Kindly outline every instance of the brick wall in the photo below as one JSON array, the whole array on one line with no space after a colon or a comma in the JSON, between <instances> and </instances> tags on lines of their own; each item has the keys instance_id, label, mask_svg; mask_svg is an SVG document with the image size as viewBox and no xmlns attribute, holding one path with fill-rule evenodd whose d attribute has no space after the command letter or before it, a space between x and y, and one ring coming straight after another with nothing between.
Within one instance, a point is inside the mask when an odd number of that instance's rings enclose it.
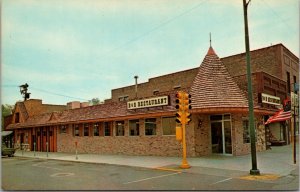
<instances>
[{"instance_id":1,"label":"brick wall","mask_svg":"<svg viewBox=\"0 0 300 192\"><path fill-rule=\"evenodd\" d=\"M237 114L232 116L232 132L234 135L232 140L233 150L233 155L243 155L248 154L251 152L251 148L250 143L244 143L243 136L243 119L248 119L248 115L244 114ZM258 115L254 117L256 121L255 121L257 129L257 135L256 150L258 151L262 151L266 149L265 134L265 127L262 120L262 116Z\"/></svg>"},{"instance_id":2,"label":"brick wall","mask_svg":"<svg viewBox=\"0 0 300 192\"><path fill-rule=\"evenodd\" d=\"M278 45L265 48L256 50L250 52L251 64L251 69L252 73L257 72L264 71L278 78L281 78L281 44L278 44ZM245 52L241 54L235 55L227 57L221 58L221 60L227 68L231 76L238 76L242 75L247 74L246 67L246 59Z\"/></svg>"},{"instance_id":3,"label":"brick wall","mask_svg":"<svg viewBox=\"0 0 300 192\"><path fill-rule=\"evenodd\" d=\"M78 153L89 153L112 154L141 155L147 155L170 156L182 156L182 150L181 143L177 141L175 135L169 136L163 135L163 131L161 123L161 118L157 118L157 130L156 128L157 134L156 136L145 136L144 120L140 120L140 136L129 136L129 132L128 121L125 121L125 136L115 136L115 129L113 132L113 136L93 136L73 137L71 125L68 126L67 133L63 134L58 133L57 138L57 152L75 152L75 141L79 142L78 143ZM192 128L191 129L192 124L189 126L187 126L187 156L195 156L194 141L194 132Z\"/></svg>"},{"instance_id":4,"label":"brick wall","mask_svg":"<svg viewBox=\"0 0 300 192\"><path fill-rule=\"evenodd\" d=\"M58 130L57 141L57 152L75 152L75 142L78 141L78 153L111 154L142 155L173 156L182 156L182 148L181 143L176 140L175 135L169 136L163 135L161 123L161 118L157 118L157 135L153 136L145 136L144 120L140 120L140 136L128 136L129 132L128 121L125 121L125 136L115 136L115 129L113 132L113 136L86 136L74 137L72 127L71 125L68 126L67 133L60 134ZM204 156L212 154L211 141L211 132L210 115L193 115L192 120L186 128L187 136L187 157ZM232 114L231 118L232 150L232 155L242 155L249 154L251 150L250 147L250 143L244 143L243 138L243 120L249 117L245 114ZM257 136L257 151L265 150L265 128L262 121L262 116L256 116ZM198 124L201 119L202 125Z\"/></svg>"},{"instance_id":5,"label":"brick wall","mask_svg":"<svg viewBox=\"0 0 300 192\"><path fill-rule=\"evenodd\" d=\"M286 81L286 71L290 71L291 83L293 83L293 76L296 76L298 82L299 80L299 59L286 48L281 44L276 45L251 51L250 55L251 59L251 63L252 73L261 72L261 71L266 72L271 75L280 79ZM173 90L176 85L181 85L181 88L186 88L190 86L194 78L197 73L199 68L199 67L187 70L161 76L153 78L150 78L148 82L144 83L138 84L138 98L153 96L153 91L158 90L159 92L163 92ZM238 78L246 74L246 57L244 52L240 54L234 55L222 58L221 59L231 76ZM118 101L119 96L129 96L129 100L135 99L135 85L125 87L112 90L112 101ZM288 58L285 64L284 63L284 57ZM242 78L243 81L246 82L246 78ZM239 80L236 82L240 82Z\"/></svg>"},{"instance_id":6,"label":"brick wall","mask_svg":"<svg viewBox=\"0 0 300 192\"><path fill-rule=\"evenodd\" d=\"M42 100L35 99L32 99L24 101L24 104L25 106L29 117L43 113Z\"/></svg>"},{"instance_id":7,"label":"brick wall","mask_svg":"<svg viewBox=\"0 0 300 192\"><path fill-rule=\"evenodd\" d=\"M204 156L212 154L211 128L210 115L194 115L192 120L195 120L195 150L196 156ZM249 154L251 152L250 143L244 143L243 138L243 119L248 119L248 117L245 113L244 115L240 114L231 114L231 122L232 130L231 128L232 150L232 154L236 156L241 155ZM257 143L257 151L265 150L265 131L261 116L256 116L256 123L258 128L257 131L258 136ZM200 119L202 122L201 127L198 123Z\"/></svg>"},{"instance_id":8,"label":"brick wall","mask_svg":"<svg viewBox=\"0 0 300 192\"><path fill-rule=\"evenodd\" d=\"M62 111L67 109L66 105L54 105L44 104L42 105L43 109L43 112L46 113L57 111Z\"/></svg>"},{"instance_id":9,"label":"brick wall","mask_svg":"<svg viewBox=\"0 0 300 192\"><path fill-rule=\"evenodd\" d=\"M283 46L282 56L282 79L287 82L287 73L285 72L289 72L290 74L290 83L293 84L294 82L294 81L293 77L295 76L298 83L299 83L299 59L288 50L284 47ZM291 91L294 91L293 86L291 86Z\"/></svg>"},{"instance_id":10,"label":"brick wall","mask_svg":"<svg viewBox=\"0 0 300 192\"><path fill-rule=\"evenodd\" d=\"M252 78L252 84L253 98L255 103L260 103L261 98L257 98L259 97L259 93L264 93L275 96L280 97L281 101L283 102L287 95L286 91L286 83L283 81L267 73L263 72L255 72L257 73L252 73L251 80ZM233 77L234 80L245 95L247 98L248 96L248 89L247 84L248 86L247 79L247 75L239 75L241 76L237 76ZM274 108L274 105L270 105L264 104L264 107L273 108Z\"/></svg>"},{"instance_id":11,"label":"brick wall","mask_svg":"<svg viewBox=\"0 0 300 192\"><path fill-rule=\"evenodd\" d=\"M192 82L198 71L198 67L193 69L187 70L179 72L161 76L153 78L150 78L148 82L138 84L138 98L149 97L155 95L152 93L156 90L160 92L164 92L172 90L178 86L180 86L180 88L185 88L190 87ZM119 97L122 96L128 96L128 99L131 100L135 98L135 85L131 85L133 86L129 86L112 90L112 101L118 101Z\"/></svg>"},{"instance_id":12,"label":"brick wall","mask_svg":"<svg viewBox=\"0 0 300 192\"><path fill-rule=\"evenodd\" d=\"M195 131L195 150L196 156L202 156L209 155L212 153L211 142L211 132L209 115L193 115L193 117L192 118L195 125L194 127ZM203 123L199 124L199 121Z\"/></svg>"}]
</instances>

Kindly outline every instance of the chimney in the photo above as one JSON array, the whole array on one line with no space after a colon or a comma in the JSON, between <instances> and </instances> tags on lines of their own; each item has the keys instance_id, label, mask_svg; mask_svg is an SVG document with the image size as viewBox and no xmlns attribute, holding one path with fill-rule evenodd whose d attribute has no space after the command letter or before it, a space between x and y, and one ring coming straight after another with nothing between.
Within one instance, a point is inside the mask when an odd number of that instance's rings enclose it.
<instances>
[{"instance_id":1,"label":"chimney","mask_svg":"<svg viewBox=\"0 0 300 192\"><path fill-rule=\"evenodd\" d=\"M73 101L68 103L67 104L67 109L74 109L82 107L81 106L79 101Z\"/></svg>"},{"instance_id":2,"label":"chimney","mask_svg":"<svg viewBox=\"0 0 300 192\"><path fill-rule=\"evenodd\" d=\"M87 107L89 106L89 102L84 102L80 103L80 108Z\"/></svg>"},{"instance_id":3,"label":"chimney","mask_svg":"<svg viewBox=\"0 0 300 192\"><path fill-rule=\"evenodd\" d=\"M135 98L137 98L137 82L138 76L136 76L138 75L134 76L135 80Z\"/></svg>"}]
</instances>

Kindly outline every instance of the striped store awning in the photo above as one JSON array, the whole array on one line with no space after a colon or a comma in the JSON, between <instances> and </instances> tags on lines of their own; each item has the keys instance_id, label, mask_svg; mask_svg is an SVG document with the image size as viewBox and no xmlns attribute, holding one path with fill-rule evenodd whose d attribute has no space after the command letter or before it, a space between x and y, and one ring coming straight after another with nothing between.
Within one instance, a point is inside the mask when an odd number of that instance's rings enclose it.
<instances>
[{"instance_id":1,"label":"striped store awning","mask_svg":"<svg viewBox=\"0 0 300 192\"><path fill-rule=\"evenodd\" d=\"M280 110L275 114L268 119L266 123L265 121L265 125L271 123L283 121L289 120L291 117L291 111L289 110L290 111L285 111L282 109Z\"/></svg>"}]
</instances>

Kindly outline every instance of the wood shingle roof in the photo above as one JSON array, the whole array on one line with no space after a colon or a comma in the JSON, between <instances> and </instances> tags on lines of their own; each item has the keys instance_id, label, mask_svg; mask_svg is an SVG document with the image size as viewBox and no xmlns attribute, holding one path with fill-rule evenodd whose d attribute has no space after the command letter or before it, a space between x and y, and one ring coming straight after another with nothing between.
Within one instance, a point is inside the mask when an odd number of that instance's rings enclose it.
<instances>
[{"instance_id":1,"label":"wood shingle roof","mask_svg":"<svg viewBox=\"0 0 300 192\"><path fill-rule=\"evenodd\" d=\"M100 121L107 121L119 119L120 120L130 119L137 118L145 116L150 117L150 116L169 115L175 115L175 91L169 92L170 98L170 105L158 107L137 109L133 110L127 110L127 102L114 102L92 106L82 108L66 110L60 112L44 113L37 115L32 116L28 118L26 122L22 123L17 123L8 125L6 129L10 129L30 127L59 124L75 123L79 123L93 121L93 122Z\"/></svg>"},{"instance_id":2,"label":"wood shingle roof","mask_svg":"<svg viewBox=\"0 0 300 192\"><path fill-rule=\"evenodd\" d=\"M216 54L212 47L210 47L201 65L200 65L198 73L195 78L192 84L190 91L192 98L192 109L216 108L248 107L248 102L247 98L238 86L234 81L220 59Z\"/></svg>"}]
</instances>

